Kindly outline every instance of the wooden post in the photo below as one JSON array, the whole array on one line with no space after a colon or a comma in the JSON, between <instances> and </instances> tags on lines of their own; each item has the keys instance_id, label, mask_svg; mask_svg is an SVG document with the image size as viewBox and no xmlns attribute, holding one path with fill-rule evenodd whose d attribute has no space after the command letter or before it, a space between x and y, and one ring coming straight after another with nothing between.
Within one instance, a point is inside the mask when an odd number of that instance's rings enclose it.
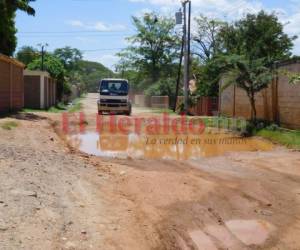
<instances>
[{"instance_id":1,"label":"wooden post","mask_svg":"<svg viewBox=\"0 0 300 250\"><path fill-rule=\"evenodd\" d=\"M10 106L9 111L11 112L13 109L13 66L11 62L9 63L10 67L10 76L9 80L10 88Z\"/></svg>"},{"instance_id":2,"label":"wooden post","mask_svg":"<svg viewBox=\"0 0 300 250\"><path fill-rule=\"evenodd\" d=\"M25 90L24 92L25 87L24 72L24 68L22 68L22 88L23 92L22 97L22 108L24 108L25 104Z\"/></svg>"},{"instance_id":3,"label":"wooden post","mask_svg":"<svg viewBox=\"0 0 300 250\"><path fill-rule=\"evenodd\" d=\"M273 121L278 124L279 124L279 120L280 120L279 116L278 101L278 76L277 76L273 79L272 84L272 109Z\"/></svg>"},{"instance_id":4,"label":"wooden post","mask_svg":"<svg viewBox=\"0 0 300 250\"><path fill-rule=\"evenodd\" d=\"M221 108L222 102L222 90L221 92L222 84L222 78L219 82L219 91L218 106L218 116L220 116L222 112Z\"/></svg>"},{"instance_id":5,"label":"wooden post","mask_svg":"<svg viewBox=\"0 0 300 250\"><path fill-rule=\"evenodd\" d=\"M262 93L263 101L264 115L264 119L268 121L270 120L268 109L268 88L264 89Z\"/></svg>"},{"instance_id":6,"label":"wooden post","mask_svg":"<svg viewBox=\"0 0 300 250\"><path fill-rule=\"evenodd\" d=\"M277 74L276 78L275 91L275 95L276 99L274 100L276 100L275 105L276 111L275 115L276 113L276 120L275 120L278 125L280 125L280 118L279 105L278 98L279 100L278 95L279 94L278 91L279 78Z\"/></svg>"}]
</instances>

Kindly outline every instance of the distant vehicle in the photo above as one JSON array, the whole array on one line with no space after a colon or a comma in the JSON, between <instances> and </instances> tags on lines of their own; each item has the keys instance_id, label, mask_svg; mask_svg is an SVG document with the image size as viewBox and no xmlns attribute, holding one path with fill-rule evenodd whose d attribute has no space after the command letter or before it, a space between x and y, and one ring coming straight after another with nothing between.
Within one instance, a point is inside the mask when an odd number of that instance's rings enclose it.
<instances>
[{"instance_id":1,"label":"distant vehicle","mask_svg":"<svg viewBox=\"0 0 300 250\"><path fill-rule=\"evenodd\" d=\"M128 81L124 79L103 79L100 83L99 89L100 97L98 101L98 114L109 113L115 113L113 114L119 113L124 114L130 116L132 111L132 107L131 103L129 99L129 91L130 87Z\"/></svg>"}]
</instances>

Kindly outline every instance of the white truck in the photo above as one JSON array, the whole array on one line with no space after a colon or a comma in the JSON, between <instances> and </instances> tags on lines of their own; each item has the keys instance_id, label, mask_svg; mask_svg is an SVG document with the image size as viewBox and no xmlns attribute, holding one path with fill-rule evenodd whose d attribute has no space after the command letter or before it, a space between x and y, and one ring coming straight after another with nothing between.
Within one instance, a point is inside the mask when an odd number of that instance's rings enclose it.
<instances>
[{"instance_id":1,"label":"white truck","mask_svg":"<svg viewBox=\"0 0 300 250\"><path fill-rule=\"evenodd\" d=\"M124 79L103 79L100 83L99 89L100 97L98 101L98 114L100 115L104 113L123 114L130 116L132 111L132 107L131 102L129 99L129 91L130 87L128 81Z\"/></svg>"}]
</instances>

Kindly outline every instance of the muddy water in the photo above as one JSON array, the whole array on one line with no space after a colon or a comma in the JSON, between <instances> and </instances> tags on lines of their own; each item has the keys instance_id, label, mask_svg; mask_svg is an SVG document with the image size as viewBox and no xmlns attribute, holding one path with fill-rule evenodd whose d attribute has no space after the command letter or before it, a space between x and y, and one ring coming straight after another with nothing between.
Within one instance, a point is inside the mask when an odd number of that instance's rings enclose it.
<instances>
[{"instance_id":1,"label":"muddy water","mask_svg":"<svg viewBox=\"0 0 300 250\"><path fill-rule=\"evenodd\" d=\"M197 159L205 157L217 156L222 155L228 152L253 151L268 151L274 148L272 144L256 138L241 138L232 134L220 133L207 133L200 135L140 135L133 133L127 134L129 135L106 133L100 134L92 132L87 132L83 134L76 134L68 137L68 140L71 146L85 153L102 157L108 157L125 159L129 157L135 159L163 159L184 160Z\"/></svg>"}]
</instances>

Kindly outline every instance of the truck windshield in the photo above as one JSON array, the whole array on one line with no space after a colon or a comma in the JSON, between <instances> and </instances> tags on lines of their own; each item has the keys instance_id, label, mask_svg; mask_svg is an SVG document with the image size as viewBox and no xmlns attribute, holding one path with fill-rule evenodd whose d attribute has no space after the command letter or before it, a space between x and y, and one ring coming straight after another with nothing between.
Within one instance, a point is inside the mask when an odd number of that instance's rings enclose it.
<instances>
[{"instance_id":1,"label":"truck windshield","mask_svg":"<svg viewBox=\"0 0 300 250\"><path fill-rule=\"evenodd\" d=\"M103 95L121 95L125 96L128 95L129 89L128 82L124 81L107 81L105 80L101 82L100 87L100 94Z\"/></svg>"}]
</instances>

